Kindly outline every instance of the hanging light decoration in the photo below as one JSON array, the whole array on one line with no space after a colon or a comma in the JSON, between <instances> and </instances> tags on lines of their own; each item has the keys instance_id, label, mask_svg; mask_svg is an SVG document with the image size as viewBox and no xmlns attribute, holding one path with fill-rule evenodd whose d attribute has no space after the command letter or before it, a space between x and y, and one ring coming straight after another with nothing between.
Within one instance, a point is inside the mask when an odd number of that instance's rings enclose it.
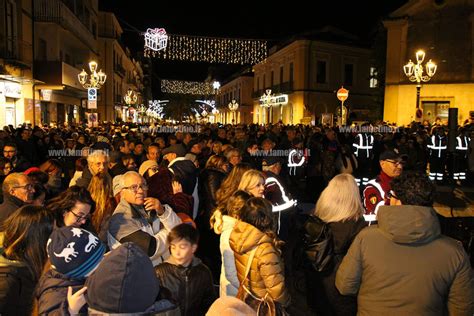
<instances>
[{"instance_id":1,"label":"hanging light decoration","mask_svg":"<svg viewBox=\"0 0 474 316\"><path fill-rule=\"evenodd\" d=\"M182 94L205 95L212 95L218 92L213 87L213 83L209 82L200 82L188 81L174 80L170 80L163 79L161 82L161 90L163 93L178 94Z\"/></svg>"},{"instance_id":2,"label":"hanging light decoration","mask_svg":"<svg viewBox=\"0 0 474 316\"><path fill-rule=\"evenodd\" d=\"M250 65L257 64L266 58L268 54L267 49L267 41L251 39L239 39L208 37L204 37L185 35L170 35L168 34L166 38L167 41L164 49L154 50L151 55L163 59L189 61L215 63ZM153 39L153 43L159 41L157 33L153 33L148 35L150 39ZM150 56L149 50L147 54L146 56Z\"/></svg>"}]
</instances>

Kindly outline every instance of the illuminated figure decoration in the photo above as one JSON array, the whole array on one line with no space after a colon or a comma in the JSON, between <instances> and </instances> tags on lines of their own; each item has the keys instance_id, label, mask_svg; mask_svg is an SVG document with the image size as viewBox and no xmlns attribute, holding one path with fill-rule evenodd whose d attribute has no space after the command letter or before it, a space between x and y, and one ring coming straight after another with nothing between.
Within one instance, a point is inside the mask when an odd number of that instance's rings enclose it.
<instances>
[{"instance_id":1,"label":"illuminated figure decoration","mask_svg":"<svg viewBox=\"0 0 474 316\"><path fill-rule=\"evenodd\" d=\"M288 158L288 162L289 174L292 175L292 172L296 177L296 167L300 167L304 164L305 160L305 156L304 156L302 151L300 150L293 149L289 154Z\"/></svg>"},{"instance_id":2,"label":"illuminated figure decoration","mask_svg":"<svg viewBox=\"0 0 474 316\"><path fill-rule=\"evenodd\" d=\"M156 52L166 49L168 41L168 36L164 28L156 28L154 29L148 28L144 35L145 39L145 50L144 55L147 57L151 55L154 56L156 55Z\"/></svg>"},{"instance_id":3,"label":"illuminated figure decoration","mask_svg":"<svg viewBox=\"0 0 474 316\"><path fill-rule=\"evenodd\" d=\"M164 115L163 110L164 109L162 104L168 103L170 101L168 100L155 100L151 101L150 99L148 108L146 111L147 115L148 115L157 119L162 119Z\"/></svg>"}]
</instances>

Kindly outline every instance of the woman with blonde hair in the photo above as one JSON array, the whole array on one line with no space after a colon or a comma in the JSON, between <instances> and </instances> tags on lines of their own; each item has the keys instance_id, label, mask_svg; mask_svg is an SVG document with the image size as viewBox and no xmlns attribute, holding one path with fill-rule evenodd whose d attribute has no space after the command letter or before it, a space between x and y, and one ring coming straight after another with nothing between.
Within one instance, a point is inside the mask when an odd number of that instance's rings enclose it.
<instances>
[{"instance_id":1,"label":"woman with blonde hair","mask_svg":"<svg viewBox=\"0 0 474 316\"><path fill-rule=\"evenodd\" d=\"M224 180L219 188L216 193L216 203L218 207L225 207L226 202L234 192L238 190L239 185L243 175L246 171L251 170L251 166L245 163L240 163L233 168L229 174Z\"/></svg>"},{"instance_id":2,"label":"woman with blonde hair","mask_svg":"<svg viewBox=\"0 0 474 316\"><path fill-rule=\"evenodd\" d=\"M357 315L357 304L356 297L341 296L335 286L335 274L342 260L355 237L366 225L363 215L363 208L358 187L354 177L349 174L339 174L332 179L320 196L314 211L305 222L303 232L306 257L312 267L306 271L307 293L307 303L319 315ZM321 265L322 260L317 260L322 254L317 252L322 252L320 246L326 243L328 245L325 249L329 255L324 257L328 259L328 264Z\"/></svg>"},{"instance_id":3,"label":"woman with blonde hair","mask_svg":"<svg viewBox=\"0 0 474 316\"><path fill-rule=\"evenodd\" d=\"M251 170L246 171L243 175L238 187L238 190L243 190L255 197L263 197L265 180L263 175L260 171L251 169Z\"/></svg>"},{"instance_id":4,"label":"woman with blonde hair","mask_svg":"<svg viewBox=\"0 0 474 316\"><path fill-rule=\"evenodd\" d=\"M102 174L98 173L92 177L88 187L88 190L92 198L96 203L94 212L91 218L91 223L100 240L106 244L107 244L107 234L109 221L117 205L116 201L113 195L112 177L108 173Z\"/></svg>"}]
</instances>

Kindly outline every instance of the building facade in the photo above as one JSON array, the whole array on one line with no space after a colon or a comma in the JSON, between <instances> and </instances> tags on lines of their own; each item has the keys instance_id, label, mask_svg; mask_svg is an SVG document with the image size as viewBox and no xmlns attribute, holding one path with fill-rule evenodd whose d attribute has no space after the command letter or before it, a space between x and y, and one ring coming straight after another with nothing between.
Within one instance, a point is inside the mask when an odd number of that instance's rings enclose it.
<instances>
[{"instance_id":1,"label":"building facade","mask_svg":"<svg viewBox=\"0 0 474 316\"><path fill-rule=\"evenodd\" d=\"M40 100L40 107L39 122L46 124L54 123L61 124L65 122L70 123L84 121L87 110L87 94L85 88L78 82L78 75L82 69L89 71L88 62L94 60L101 66L98 47L98 0L87 1L83 0L34 0L34 7L34 76L40 83L35 84L35 100Z\"/></svg>"},{"instance_id":2,"label":"building facade","mask_svg":"<svg viewBox=\"0 0 474 316\"><path fill-rule=\"evenodd\" d=\"M0 0L0 127L7 125L17 126L25 122L29 123L33 123L33 86L34 82L32 73L33 67L33 56L32 51L33 35L32 14L33 10L32 1Z\"/></svg>"},{"instance_id":3,"label":"building facade","mask_svg":"<svg viewBox=\"0 0 474 316\"><path fill-rule=\"evenodd\" d=\"M293 41L281 48L273 48L265 61L254 66L254 90L253 122L258 123L265 123L281 121L285 124L300 124L319 123L322 117L336 114L337 107L341 104L336 95L336 91L343 86L350 91L348 100L343 104L361 120L373 119L380 112L381 104L377 104L375 97L375 91L378 87L371 79L371 74L376 72L372 66L371 53L369 49L321 40L298 39ZM277 101L276 106L264 107L265 99L270 93ZM319 34L338 32L338 30L328 29Z\"/></svg>"},{"instance_id":4,"label":"building facade","mask_svg":"<svg viewBox=\"0 0 474 316\"><path fill-rule=\"evenodd\" d=\"M253 119L253 100L252 96L253 82L253 77L251 73L246 75L241 75L222 85L218 94L218 99L219 113L217 116L217 121L222 123L229 124L234 120L235 125L240 123L247 124L252 123ZM230 110L229 105L232 101L233 99L238 104L238 108L235 113Z\"/></svg>"},{"instance_id":5,"label":"building facade","mask_svg":"<svg viewBox=\"0 0 474 316\"><path fill-rule=\"evenodd\" d=\"M99 117L107 121L113 121L117 120L137 122L140 114L140 106L145 101L142 96L144 75L141 63L133 58L130 50L123 45L121 38L123 31L118 21L113 13L107 12L99 12L99 40L100 54L104 62L104 70L108 74L108 78L102 90L103 97L99 102ZM129 89L137 96L137 100L135 104L126 104L124 99Z\"/></svg>"},{"instance_id":6,"label":"building facade","mask_svg":"<svg viewBox=\"0 0 474 316\"><path fill-rule=\"evenodd\" d=\"M449 108L458 108L458 120L461 125L469 116L469 112L474 109L474 3L470 1L455 0L449 1L419 0L412 0L391 14L384 22L387 32L386 80L384 110L384 120L401 124L408 124L416 119L416 83L410 82L404 73L403 66L411 59L416 63L415 52L421 49L425 51L426 55L423 65L431 58L437 65L437 71L429 82L422 84L420 91L420 106L423 115L417 120L426 120L432 123L438 118L447 123Z\"/></svg>"}]
</instances>

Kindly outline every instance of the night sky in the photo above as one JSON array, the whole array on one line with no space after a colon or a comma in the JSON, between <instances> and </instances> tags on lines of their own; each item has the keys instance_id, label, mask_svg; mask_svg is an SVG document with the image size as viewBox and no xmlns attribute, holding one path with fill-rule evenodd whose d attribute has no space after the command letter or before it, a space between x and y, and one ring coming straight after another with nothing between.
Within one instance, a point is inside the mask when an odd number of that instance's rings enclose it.
<instances>
[{"instance_id":1,"label":"night sky","mask_svg":"<svg viewBox=\"0 0 474 316\"><path fill-rule=\"evenodd\" d=\"M149 28L164 27L169 34L178 34L225 37L267 39L271 44L302 32L315 30L328 25L334 26L358 36L362 43L367 43L373 31L382 18L408 1L406 0L392 0L314 1L308 8L308 1L288 1L289 7L278 6L272 1L223 1L219 3L205 3L199 2L139 0L99 0L99 10L114 12L124 30L122 37L124 43L134 52L143 50L143 37L139 34ZM163 78L201 81L206 78L210 66L219 80L223 80L242 66L214 65L203 63L188 63L158 60L153 60L156 77Z\"/></svg>"}]
</instances>

